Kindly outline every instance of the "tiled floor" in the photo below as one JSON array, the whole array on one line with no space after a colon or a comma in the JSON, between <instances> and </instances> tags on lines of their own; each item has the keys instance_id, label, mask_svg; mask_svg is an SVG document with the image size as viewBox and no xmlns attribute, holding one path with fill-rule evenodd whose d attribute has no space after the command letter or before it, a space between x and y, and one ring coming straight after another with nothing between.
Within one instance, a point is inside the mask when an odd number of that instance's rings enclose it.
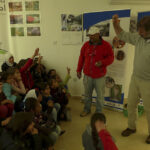
<instances>
[{"instance_id":1,"label":"tiled floor","mask_svg":"<svg viewBox=\"0 0 150 150\"><path fill-rule=\"evenodd\" d=\"M150 150L150 145L146 144L145 140L148 135L147 123L145 114L138 119L137 133L128 137L122 137L120 133L121 133L121 131L127 127L127 119L128 118L124 117L123 113L105 109L104 112L106 116L107 120L107 125L108 129L112 135L113 135L116 140L116 143L119 149L120 150ZM83 106L83 102L81 104L79 99L71 99L70 102L69 106L71 107L72 117L72 121L70 122L63 122L61 123L61 127L66 130L66 133L60 137L56 144L55 149L56 150L84 150L82 144L81 136L87 124L89 123L90 119L90 115L86 117L82 118L79 115L82 110ZM92 112L94 112L94 105L92 108Z\"/></svg>"}]
</instances>

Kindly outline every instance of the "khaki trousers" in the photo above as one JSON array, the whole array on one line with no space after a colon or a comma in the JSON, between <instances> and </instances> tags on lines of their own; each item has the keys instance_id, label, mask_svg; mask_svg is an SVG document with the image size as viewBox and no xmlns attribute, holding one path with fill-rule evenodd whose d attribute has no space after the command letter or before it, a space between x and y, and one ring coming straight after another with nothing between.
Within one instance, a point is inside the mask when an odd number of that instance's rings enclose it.
<instances>
[{"instance_id":1,"label":"khaki trousers","mask_svg":"<svg viewBox=\"0 0 150 150\"><path fill-rule=\"evenodd\" d=\"M129 91L128 100L128 127L131 129L136 129L136 123L138 115L138 111L137 107L139 102L140 102L140 97L142 98L144 106L144 109L146 113L148 125L148 130L150 135L150 81L148 80L144 80L137 77L133 75L131 79Z\"/></svg>"}]
</instances>

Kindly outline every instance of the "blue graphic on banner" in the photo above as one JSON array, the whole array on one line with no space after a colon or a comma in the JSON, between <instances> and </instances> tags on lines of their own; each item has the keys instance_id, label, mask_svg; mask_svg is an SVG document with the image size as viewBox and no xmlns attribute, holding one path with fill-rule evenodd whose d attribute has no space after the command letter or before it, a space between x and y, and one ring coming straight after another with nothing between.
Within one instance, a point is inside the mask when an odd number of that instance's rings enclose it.
<instances>
[{"instance_id":1,"label":"blue graphic on banner","mask_svg":"<svg viewBox=\"0 0 150 150\"><path fill-rule=\"evenodd\" d=\"M150 11L146 11L148 12L142 12L138 13L138 22L140 20L145 16L150 16Z\"/></svg>"},{"instance_id":2,"label":"blue graphic on banner","mask_svg":"<svg viewBox=\"0 0 150 150\"><path fill-rule=\"evenodd\" d=\"M87 29L93 25L99 22L100 22L112 19L112 17L114 14L118 14L120 18L125 17L130 17L130 10L118 10L116 11L106 11L102 12L88 13L83 14L83 28L84 30Z\"/></svg>"}]
</instances>

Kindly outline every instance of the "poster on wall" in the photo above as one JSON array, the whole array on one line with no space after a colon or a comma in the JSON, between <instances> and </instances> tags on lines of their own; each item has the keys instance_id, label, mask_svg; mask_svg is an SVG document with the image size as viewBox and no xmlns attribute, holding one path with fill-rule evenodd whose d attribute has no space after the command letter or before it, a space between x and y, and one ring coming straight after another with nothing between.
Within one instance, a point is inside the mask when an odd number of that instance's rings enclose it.
<instances>
[{"instance_id":1,"label":"poster on wall","mask_svg":"<svg viewBox=\"0 0 150 150\"><path fill-rule=\"evenodd\" d=\"M9 12L22 11L23 9L22 2L9 2Z\"/></svg>"},{"instance_id":2,"label":"poster on wall","mask_svg":"<svg viewBox=\"0 0 150 150\"><path fill-rule=\"evenodd\" d=\"M27 14L26 17L26 23L29 24L35 24L40 23L40 15L38 14Z\"/></svg>"},{"instance_id":3,"label":"poster on wall","mask_svg":"<svg viewBox=\"0 0 150 150\"><path fill-rule=\"evenodd\" d=\"M23 15L10 15L10 24L23 24Z\"/></svg>"},{"instance_id":4,"label":"poster on wall","mask_svg":"<svg viewBox=\"0 0 150 150\"><path fill-rule=\"evenodd\" d=\"M25 4L25 10L28 11L39 11L39 1L26 1Z\"/></svg>"},{"instance_id":5,"label":"poster on wall","mask_svg":"<svg viewBox=\"0 0 150 150\"><path fill-rule=\"evenodd\" d=\"M61 23L62 39L62 44L81 44L82 42L82 16L81 14L77 15L73 14L61 14Z\"/></svg>"},{"instance_id":6,"label":"poster on wall","mask_svg":"<svg viewBox=\"0 0 150 150\"><path fill-rule=\"evenodd\" d=\"M0 0L0 13L2 13L6 12L6 9L5 0Z\"/></svg>"},{"instance_id":7,"label":"poster on wall","mask_svg":"<svg viewBox=\"0 0 150 150\"><path fill-rule=\"evenodd\" d=\"M90 28L90 27L94 26L98 27L101 35L103 39L109 42L112 46L114 51L114 55L115 57L114 61L111 65L107 67L107 71L105 85L105 96L104 105L107 107L117 110L122 111L123 109L124 92L126 73L125 71L127 59L127 51L128 47L127 44L117 38L113 27L112 21L112 17L114 14L118 14L120 20L121 26L125 31L129 31L130 17L130 10L119 10L115 11L108 11L92 13L87 13L83 14L83 22L84 38L84 42L90 39L87 35ZM93 101L95 101L96 97L96 93L94 90L93 95Z\"/></svg>"},{"instance_id":8,"label":"poster on wall","mask_svg":"<svg viewBox=\"0 0 150 150\"><path fill-rule=\"evenodd\" d=\"M41 34L40 27L27 27L27 36L41 36Z\"/></svg>"},{"instance_id":9,"label":"poster on wall","mask_svg":"<svg viewBox=\"0 0 150 150\"><path fill-rule=\"evenodd\" d=\"M22 27L11 27L11 36L24 36L24 28Z\"/></svg>"}]
</instances>

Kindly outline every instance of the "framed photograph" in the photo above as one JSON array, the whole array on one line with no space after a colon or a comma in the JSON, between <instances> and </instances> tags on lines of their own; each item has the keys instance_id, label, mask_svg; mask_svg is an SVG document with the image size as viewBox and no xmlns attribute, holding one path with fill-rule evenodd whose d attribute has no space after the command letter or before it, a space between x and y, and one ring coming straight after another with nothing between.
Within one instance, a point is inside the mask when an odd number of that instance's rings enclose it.
<instances>
[{"instance_id":1,"label":"framed photograph","mask_svg":"<svg viewBox=\"0 0 150 150\"><path fill-rule=\"evenodd\" d=\"M9 10L10 12L17 11L22 11L22 2L9 2Z\"/></svg>"},{"instance_id":2,"label":"framed photograph","mask_svg":"<svg viewBox=\"0 0 150 150\"><path fill-rule=\"evenodd\" d=\"M27 36L41 36L40 27L27 27Z\"/></svg>"},{"instance_id":3,"label":"framed photograph","mask_svg":"<svg viewBox=\"0 0 150 150\"><path fill-rule=\"evenodd\" d=\"M23 15L10 15L10 24L23 24Z\"/></svg>"},{"instance_id":4,"label":"framed photograph","mask_svg":"<svg viewBox=\"0 0 150 150\"><path fill-rule=\"evenodd\" d=\"M24 36L24 28L22 27L11 27L11 36Z\"/></svg>"},{"instance_id":5,"label":"framed photograph","mask_svg":"<svg viewBox=\"0 0 150 150\"><path fill-rule=\"evenodd\" d=\"M40 15L38 14L30 14L26 15L26 23L29 24L35 24L40 23Z\"/></svg>"},{"instance_id":6,"label":"framed photograph","mask_svg":"<svg viewBox=\"0 0 150 150\"><path fill-rule=\"evenodd\" d=\"M26 11L39 11L39 1L26 1L25 3L25 7Z\"/></svg>"}]
</instances>

